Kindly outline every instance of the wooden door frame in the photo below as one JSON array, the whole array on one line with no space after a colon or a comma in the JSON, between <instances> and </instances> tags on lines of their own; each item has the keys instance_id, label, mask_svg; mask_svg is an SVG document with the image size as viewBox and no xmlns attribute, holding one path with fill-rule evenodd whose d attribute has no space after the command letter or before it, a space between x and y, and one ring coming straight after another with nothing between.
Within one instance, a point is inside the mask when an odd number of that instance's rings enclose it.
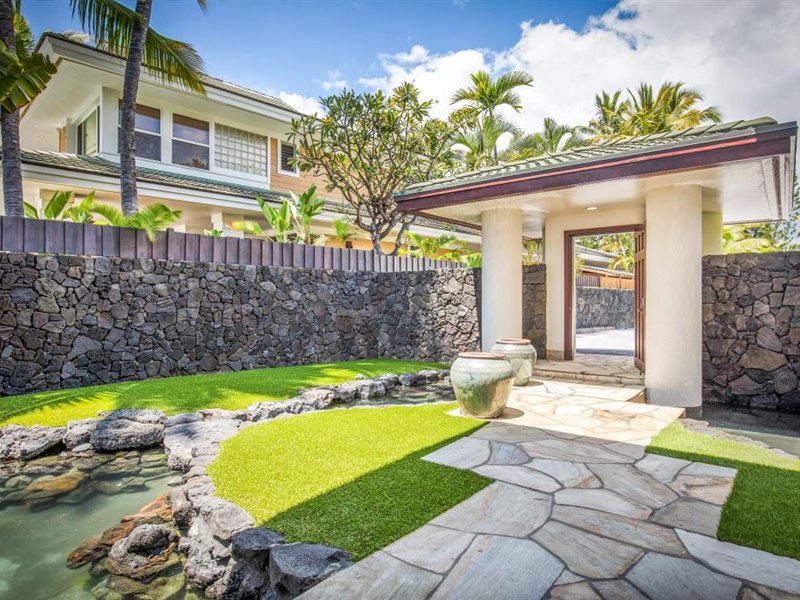
<instances>
[{"instance_id":1,"label":"wooden door frame","mask_svg":"<svg viewBox=\"0 0 800 600\"><path fill-rule=\"evenodd\" d=\"M632 225L624 225L570 230L564 231L564 360L574 360L575 351L572 313L574 309L574 290L575 286L574 275L574 244L575 238L597 235L620 233L631 233L645 230L645 224L634 224Z\"/></svg>"}]
</instances>

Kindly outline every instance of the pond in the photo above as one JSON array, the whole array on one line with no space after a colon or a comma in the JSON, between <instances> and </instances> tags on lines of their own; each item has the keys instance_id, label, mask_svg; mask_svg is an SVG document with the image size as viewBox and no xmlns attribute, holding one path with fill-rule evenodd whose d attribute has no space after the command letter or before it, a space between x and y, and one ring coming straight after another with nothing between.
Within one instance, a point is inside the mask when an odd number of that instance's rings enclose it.
<instances>
[{"instance_id":1,"label":"pond","mask_svg":"<svg viewBox=\"0 0 800 600\"><path fill-rule=\"evenodd\" d=\"M169 488L166 482L176 474L167 468L162 451L150 451L143 453L134 452L65 459L58 456L49 456L23 463L9 463L0 466L0 598L33 600L92 598L91 588L102 582L102 577L92 577L89 564L75 570L66 567L66 557L88 539L119 523L122 517L133 514Z\"/></svg>"}]
</instances>

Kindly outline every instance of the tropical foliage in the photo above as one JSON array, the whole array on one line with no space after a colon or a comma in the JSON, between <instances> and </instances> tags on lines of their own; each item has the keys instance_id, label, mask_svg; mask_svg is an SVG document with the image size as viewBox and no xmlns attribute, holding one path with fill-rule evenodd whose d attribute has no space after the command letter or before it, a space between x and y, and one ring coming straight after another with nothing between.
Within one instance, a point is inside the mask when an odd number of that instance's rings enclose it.
<instances>
[{"instance_id":1,"label":"tropical foliage","mask_svg":"<svg viewBox=\"0 0 800 600\"><path fill-rule=\"evenodd\" d=\"M462 156L462 169L472 170L494 165L499 162L501 139L509 142L506 151L510 153L525 136L515 125L498 113L498 109L505 108L517 112L522 108L521 99L517 89L532 86L533 79L528 73L517 71L501 75L493 80L487 71L479 71L470 76L472 82L471 86L457 90L451 98L451 104L461 104L450 116L450 120L456 127L452 141L454 150Z\"/></svg>"},{"instance_id":2,"label":"tropical foliage","mask_svg":"<svg viewBox=\"0 0 800 600\"><path fill-rule=\"evenodd\" d=\"M291 139L299 149L297 163L301 170L326 177L328 191L337 190L354 211L353 223L368 233L376 252L382 253L381 241L391 234L396 235L391 255L397 254L405 234L414 220L413 216L399 212L394 197L395 193L409 184L434 178L448 173L454 164L451 146L452 124L430 117L432 101L422 101L416 87L408 82L394 89L389 96L381 92L357 94L349 90L320 99L324 115L306 115L292 122Z\"/></svg>"},{"instance_id":3,"label":"tropical foliage","mask_svg":"<svg viewBox=\"0 0 800 600\"><path fill-rule=\"evenodd\" d=\"M8 216L23 216L24 212L19 123L19 110L31 102L46 86L56 69L49 59L42 54L33 52L33 35L27 22L21 13L19 0L0 0L0 136L2 140L2 168L4 211Z\"/></svg>"},{"instance_id":4,"label":"tropical foliage","mask_svg":"<svg viewBox=\"0 0 800 600\"><path fill-rule=\"evenodd\" d=\"M543 261L542 239L528 239L523 241L523 247L524 251L523 258L523 265L527 266L541 264Z\"/></svg>"},{"instance_id":5,"label":"tropical foliage","mask_svg":"<svg viewBox=\"0 0 800 600\"><path fill-rule=\"evenodd\" d=\"M586 145L587 141L583 133L583 128L559 124L552 118L547 117L543 121L543 125L540 132L522 135L517 134L509 145L500 156L500 160L521 160L552 153L568 150Z\"/></svg>"},{"instance_id":6,"label":"tropical foliage","mask_svg":"<svg viewBox=\"0 0 800 600\"><path fill-rule=\"evenodd\" d=\"M137 0L135 11L115 0L70 0L73 14L77 14L82 28L90 34L99 46L112 53L126 58L122 99L120 107L120 163L121 203L124 214L133 216L138 211L138 198L135 162L135 138L134 134L137 93L142 65L146 67L151 75L166 83L181 86L197 94L205 95L203 61L191 45L162 36L150 27L150 17L153 0ZM206 9L206 0L196 0L202 9Z\"/></svg>"},{"instance_id":7,"label":"tropical foliage","mask_svg":"<svg viewBox=\"0 0 800 600\"><path fill-rule=\"evenodd\" d=\"M346 247L351 247L353 239L357 238L357 233L352 228L350 223L343 219L335 219L333 223L335 234L333 237Z\"/></svg>"},{"instance_id":8,"label":"tropical foliage","mask_svg":"<svg viewBox=\"0 0 800 600\"><path fill-rule=\"evenodd\" d=\"M107 204L95 203L91 206L91 212L97 214L110 225L144 230L151 241L155 241L161 232L180 218L182 211L178 210L172 210L162 204L152 204L133 214L125 214L120 210Z\"/></svg>"},{"instance_id":9,"label":"tropical foliage","mask_svg":"<svg viewBox=\"0 0 800 600\"><path fill-rule=\"evenodd\" d=\"M53 220L62 220L67 219L74 222L83 223L89 223L93 222L92 209L95 203L94 196L94 191L90 193L79 202L74 205L74 194L70 191L56 191L49 200L40 214L37 208L28 202L24 202L24 216L29 218Z\"/></svg>"},{"instance_id":10,"label":"tropical foliage","mask_svg":"<svg viewBox=\"0 0 800 600\"><path fill-rule=\"evenodd\" d=\"M481 266L482 256L480 252L476 252L469 248L465 242L450 234L444 234L434 238L429 238L410 232L406 236L407 247L400 251L401 254L417 258L423 258L463 263L470 268L477 268Z\"/></svg>"},{"instance_id":11,"label":"tropical foliage","mask_svg":"<svg viewBox=\"0 0 800 600\"><path fill-rule=\"evenodd\" d=\"M311 233L311 225L314 218L324 210L325 202L318 198L315 184L300 195L290 192L290 198L283 201L276 208L259 197L256 198L272 233L266 232L258 222L248 220L232 222L231 228L252 235L263 237L268 240L287 244L293 240L301 244L313 244L317 236Z\"/></svg>"},{"instance_id":12,"label":"tropical foliage","mask_svg":"<svg viewBox=\"0 0 800 600\"><path fill-rule=\"evenodd\" d=\"M595 97L595 115L586 128L593 142L611 139L682 130L706 123L717 123L721 121L720 111L715 106L699 107L704 98L698 91L688 88L681 82L664 82L656 92L652 85L642 81L635 91L627 90L627 98L623 99L621 90L610 93L603 91Z\"/></svg>"}]
</instances>

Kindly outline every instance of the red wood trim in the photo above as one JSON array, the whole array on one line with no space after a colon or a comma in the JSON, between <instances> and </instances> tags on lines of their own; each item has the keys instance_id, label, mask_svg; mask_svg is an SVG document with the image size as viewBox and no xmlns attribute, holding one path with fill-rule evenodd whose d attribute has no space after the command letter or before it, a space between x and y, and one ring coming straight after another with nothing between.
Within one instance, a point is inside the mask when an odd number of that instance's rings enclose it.
<instances>
[{"instance_id":1,"label":"red wood trim","mask_svg":"<svg viewBox=\"0 0 800 600\"><path fill-rule=\"evenodd\" d=\"M659 152L618 159L602 160L574 167L556 168L542 172L519 176L512 175L492 180L450 188L412 194L397 199L398 206L406 211L434 208L489 199L495 197L567 188L584 184L658 173L677 172L744 160L789 153L791 149L791 136L784 133L781 137L765 134L717 143Z\"/></svg>"}]
</instances>

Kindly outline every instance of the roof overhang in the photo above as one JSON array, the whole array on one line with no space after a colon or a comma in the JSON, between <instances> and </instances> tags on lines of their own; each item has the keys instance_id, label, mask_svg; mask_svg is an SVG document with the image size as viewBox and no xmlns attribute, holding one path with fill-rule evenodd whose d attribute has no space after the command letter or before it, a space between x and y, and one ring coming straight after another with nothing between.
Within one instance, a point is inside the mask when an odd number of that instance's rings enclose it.
<instances>
[{"instance_id":1,"label":"roof overhang","mask_svg":"<svg viewBox=\"0 0 800 600\"><path fill-rule=\"evenodd\" d=\"M710 194L722 196L744 180L749 182L748 194L763 196L764 204L759 210L731 211L732 221L749 220L779 220L787 217L791 209L796 148L797 125L793 122L760 126L713 139L586 161L496 177L461 181L457 178L439 185L423 186L418 192L413 189L396 196L401 210L447 220L477 223L474 213L496 206L527 204L533 206L539 199L544 208L538 207L544 214L558 206L558 199L567 196L593 195L586 188L595 189L594 197L605 195L615 200L626 195L642 197L641 186L632 184L632 180L691 183L695 181L709 188ZM714 190L715 183L724 181L718 189Z\"/></svg>"}]
</instances>

